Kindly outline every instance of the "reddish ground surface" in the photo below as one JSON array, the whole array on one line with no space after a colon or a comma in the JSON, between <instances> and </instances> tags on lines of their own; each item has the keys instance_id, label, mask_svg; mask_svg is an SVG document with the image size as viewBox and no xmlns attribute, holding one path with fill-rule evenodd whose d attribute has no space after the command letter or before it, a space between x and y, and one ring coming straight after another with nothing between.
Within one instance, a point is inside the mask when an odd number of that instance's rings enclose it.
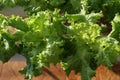
<instances>
[{"instance_id":1,"label":"reddish ground surface","mask_svg":"<svg viewBox=\"0 0 120 80\"><path fill-rule=\"evenodd\" d=\"M69 76L66 76L65 71L59 66L61 65L52 65L54 64L50 65L50 68L44 67L43 66L42 73L43 71L42 75L38 76L39 77L35 77L31 80L81 80L81 78L80 73L76 74L72 70ZM24 61L8 61L10 62L3 64L4 63L0 62L0 80L24 80L24 75L20 74L18 71L26 65L26 62ZM119 63L115 65L114 65L112 69L114 71L109 70L105 67L101 65L101 66L98 67L96 71L96 75L91 79L94 80L120 80L120 63Z\"/></svg>"},{"instance_id":2,"label":"reddish ground surface","mask_svg":"<svg viewBox=\"0 0 120 80\"><path fill-rule=\"evenodd\" d=\"M24 75L20 74L18 71L26 65L25 61L8 61L10 62L3 64L4 63L0 62L0 80L24 80Z\"/></svg>"}]
</instances>

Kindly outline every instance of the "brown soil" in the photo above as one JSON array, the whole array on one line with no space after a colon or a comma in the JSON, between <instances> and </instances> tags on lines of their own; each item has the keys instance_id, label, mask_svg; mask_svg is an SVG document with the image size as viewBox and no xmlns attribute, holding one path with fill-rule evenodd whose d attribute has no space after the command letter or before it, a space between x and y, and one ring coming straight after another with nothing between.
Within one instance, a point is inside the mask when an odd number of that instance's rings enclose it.
<instances>
[{"instance_id":1,"label":"brown soil","mask_svg":"<svg viewBox=\"0 0 120 80\"><path fill-rule=\"evenodd\" d=\"M103 17L96 23L99 24L101 26L103 24L107 26L108 27L104 30L103 30L102 34L107 35L111 32L112 28L112 26L110 22L106 21L106 19L107 18Z\"/></svg>"},{"instance_id":2,"label":"brown soil","mask_svg":"<svg viewBox=\"0 0 120 80\"><path fill-rule=\"evenodd\" d=\"M116 74L120 75L120 62L119 62L112 67L112 72L113 70Z\"/></svg>"}]
</instances>

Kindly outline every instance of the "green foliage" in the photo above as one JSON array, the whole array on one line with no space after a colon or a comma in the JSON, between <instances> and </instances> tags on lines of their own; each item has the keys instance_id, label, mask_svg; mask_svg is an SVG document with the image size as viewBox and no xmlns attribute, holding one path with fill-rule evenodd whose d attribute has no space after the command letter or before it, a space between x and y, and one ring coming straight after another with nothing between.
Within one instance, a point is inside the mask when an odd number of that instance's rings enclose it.
<instances>
[{"instance_id":1,"label":"green foliage","mask_svg":"<svg viewBox=\"0 0 120 80\"><path fill-rule=\"evenodd\" d=\"M28 4L29 4L31 0L20 0L22 1L18 0L0 0L0 10L4 8L9 7L22 6L28 6Z\"/></svg>"},{"instance_id":2,"label":"green foliage","mask_svg":"<svg viewBox=\"0 0 120 80\"><path fill-rule=\"evenodd\" d=\"M27 66L22 70L19 72L26 74L26 79L30 79L34 76L39 75L41 70L42 66L49 66L50 63L61 63L63 67L66 71L68 74L72 69L77 72L81 72L83 80L90 80L91 76L95 75L95 69L101 64L108 66L110 69L113 64L117 62L117 58L120 54L120 42L119 35L120 29L119 31L120 19L119 21L120 16L118 13L113 20L112 19L115 13L117 13L117 7L119 3L114 7L115 10L110 18L107 18L108 20L112 20L112 32L107 36L105 35L101 35L101 26L97 24L99 19L102 17L107 15L106 13L107 8L111 8L115 5L117 1L109 0L104 1L100 0L45 0L26 0L25 6L30 15L32 15L27 18L23 19L22 18L17 16L13 16L9 18L2 15L0 15L0 59L4 62L8 61L15 53L18 53L26 57L27 61ZM10 5L13 4L22 6L22 4L24 1L20 3L19 1L15 0L11 0ZM15 33L11 33L6 27L7 26L11 26L15 29ZM5 0L4 0L0 2L0 6L7 1ZM7 4L2 5L4 7L9 3L5 3ZM95 13L90 11L100 12L99 13ZM54 9L57 8L59 9Z\"/></svg>"},{"instance_id":3,"label":"green foliage","mask_svg":"<svg viewBox=\"0 0 120 80\"><path fill-rule=\"evenodd\" d=\"M28 31L29 31L29 26L26 24L24 20L23 21L21 17L17 17L13 16L9 19L8 24L8 25L20 30L25 32Z\"/></svg>"},{"instance_id":4,"label":"green foliage","mask_svg":"<svg viewBox=\"0 0 120 80\"><path fill-rule=\"evenodd\" d=\"M8 0L10 1L6 0L1 0L0 3L0 9L2 9L6 7L11 7L20 6L25 7L25 11L27 11L27 13L31 15L32 14L34 14L38 12L39 11L44 11L48 9L53 11L55 8L61 9L61 12L66 12L67 11L69 13L76 13L80 12L81 6L81 0L20 0L22 1L18 0ZM76 5L77 2L77 7Z\"/></svg>"},{"instance_id":5,"label":"green foliage","mask_svg":"<svg viewBox=\"0 0 120 80\"><path fill-rule=\"evenodd\" d=\"M119 26L120 22L120 15L118 14L116 14L116 15L112 22L111 21L112 25L112 30L110 34L109 35L109 36L114 38L119 41L120 41L120 24Z\"/></svg>"},{"instance_id":6,"label":"green foliage","mask_svg":"<svg viewBox=\"0 0 120 80\"><path fill-rule=\"evenodd\" d=\"M96 58L97 62L98 65L103 64L109 67L109 68L114 64L112 63L116 63L116 58L119 54L120 53L119 46L120 48L119 43L119 42L113 38L109 37L104 37L98 40L98 44L101 44L99 45L98 54L96 54Z\"/></svg>"},{"instance_id":7,"label":"green foliage","mask_svg":"<svg viewBox=\"0 0 120 80\"><path fill-rule=\"evenodd\" d=\"M56 0L58 1L54 0L49 0L51 6L59 6L64 3L65 3L65 0Z\"/></svg>"},{"instance_id":8,"label":"green foliage","mask_svg":"<svg viewBox=\"0 0 120 80\"><path fill-rule=\"evenodd\" d=\"M91 76L93 76L95 72L96 67L101 64L108 65L106 66L111 67L113 63L117 61L116 59L120 52L119 47L119 42L113 38L113 36L104 37L99 33L101 33L101 29L99 25L95 23L102 17L102 14L100 13L83 14L82 12L79 14L72 14L72 15L65 13L67 14L61 15L58 10L53 11L55 12L49 11L45 11L39 12L35 15L33 15L25 19L15 16L10 17L12 18L6 18L4 22L3 18L4 16L1 15L1 26L3 25L3 28L0 29L4 31L2 32L1 33L1 38L0 36L1 41L0 45L1 49L0 55L0 59L5 62L6 61L12 56L16 53L17 53L21 54L25 56L27 60L27 65L21 72L26 74L26 79L29 79L36 75L41 74L38 72L42 67L43 66L49 66L49 63L53 63L55 64L59 62L65 67L63 67L68 73L73 69L77 72L81 71L83 80L89 80ZM15 33L11 34L8 30L6 30L3 24L3 23L12 26L16 29ZM114 21L118 21L119 16L114 19Z\"/></svg>"},{"instance_id":9,"label":"green foliage","mask_svg":"<svg viewBox=\"0 0 120 80\"><path fill-rule=\"evenodd\" d=\"M111 21L114 17L116 13L120 13L120 6L119 8L120 4L120 1L118 0L88 0L88 3L89 9L88 9L90 13L92 11L97 12L102 11L104 16L105 16L105 17L107 21Z\"/></svg>"}]
</instances>

